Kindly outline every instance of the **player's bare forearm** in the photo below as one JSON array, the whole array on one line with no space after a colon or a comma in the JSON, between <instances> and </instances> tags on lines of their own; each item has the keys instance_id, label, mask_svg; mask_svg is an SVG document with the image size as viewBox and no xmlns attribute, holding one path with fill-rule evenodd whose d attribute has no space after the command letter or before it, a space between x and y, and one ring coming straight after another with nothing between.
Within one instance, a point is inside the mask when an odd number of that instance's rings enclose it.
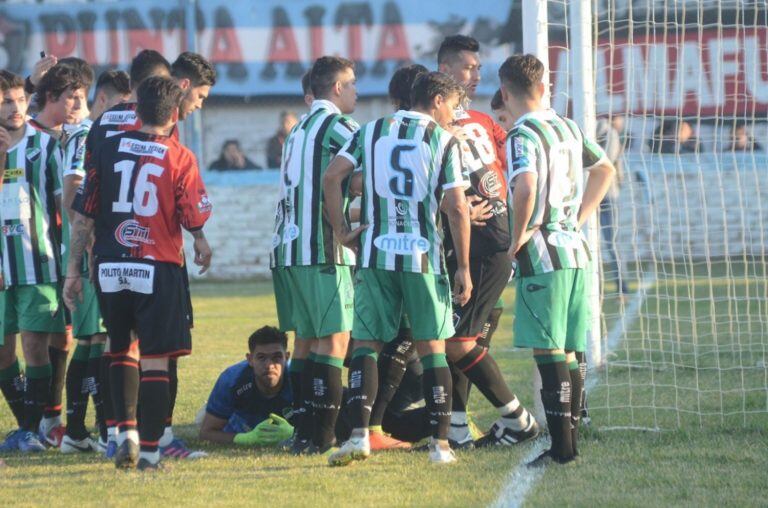
<instances>
[{"instance_id":1,"label":"player's bare forearm","mask_svg":"<svg viewBox=\"0 0 768 508\"><path fill-rule=\"evenodd\" d=\"M80 277L80 268L84 253L90 243L94 227L94 220L75 212L70 228L69 260L66 277Z\"/></svg>"},{"instance_id":2,"label":"player's bare forearm","mask_svg":"<svg viewBox=\"0 0 768 508\"><path fill-rule=\"evenodd\" d=\"M457 188L447 190L441 207L448 217L458 268L465 268L469 266L469 250L471 229L468 204L462 188Z\"/></svg>"},{"instance_id":3,"label":"player's bare forearm","mask_svg":"<svg viewBox=\"0 0 768 508\"><path fill-rule=\"evenodd\" d=\"M537 177L534 173L524 173L516 178L513 194L513 208L512 253L513 255L526 242L530 234L527 230L528 226L532 217L535 205Z\"/></svg>"},{"instance_id":4,"label":"player's bare forearm","mask_svg":"<svg viewBox=\"0 0 768 508\"><path fill-rule=\"evenodd\" d=\"M62 198L62 205L68 217L70 223L74 222L75 213L71 208L73 202L78 188L79 188L83 180L81 176L77 175L67 175L64 179Z\"/></svg>"},{"instance_id":5,"label":"player's bare forearm","mask_svg":"<svg viewBox=\"0 0 768 508\"><path fill-rule=\"evenodd\" d=\"M582 203L578 215L578 224L580 228L591 216L595 211L607 193L615 177L616 171L612 163L607 161L590 170L583 196Z\"/></svg>"},{"instance_id":6,"label":"player's bare forearm","mask_svg":"<svg viewBox=\"0 0 768 508\"><path fill-rule=\"evenodd\" d=\"M216 417L206 412L199 433L199 439L207 441L222 444L232 444L234 439L235 433L224 432L222 429L226 426L227 421Z\"/></svg>"}]
</instances>

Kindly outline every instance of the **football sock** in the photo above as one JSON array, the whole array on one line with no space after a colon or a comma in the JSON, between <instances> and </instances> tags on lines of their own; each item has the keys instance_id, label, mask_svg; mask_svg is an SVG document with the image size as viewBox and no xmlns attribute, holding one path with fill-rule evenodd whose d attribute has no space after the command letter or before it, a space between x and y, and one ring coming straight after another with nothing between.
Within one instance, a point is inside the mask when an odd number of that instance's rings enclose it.
<instances>
[{"instance_id":1,"label":"football sock","mask_svg":"<svg viewBox=\"0 0 768 508\"><path fill-rule=\"evenodd\" d=\"M87 373L90 344L78 342L76 346L66 374L67 418L66 429L68 435L74 439L81 440L89 435L85 425L85 420L89 395L87 383Z\"/></svg>"},{"instance_id":2,"label":"football sock","mask_svg":"<svg viewBox=\"0 0 768 508\"><path fill-rule=\"evenodd\" d=\"M68 351L49 346L48 350L52 372L51 373L51 383L43 417L47 419L53 419L60 418L62 406L63 391L66 377Z\"/></svg>"},{"instance_id":3,"label":"football sock","mask_svg":"<svg viewBox=\"0 0 768 508\"><path fill-rule=\"evenodd\" d=\"M481 392L490 403L496 408L505 408L516 398L507 385L494 358L489 354L488 350L480 346L476 346L454 364Z\"/></svg>"},{"instance_id":4,"label":"football sock","mask_svg":"<svg viewBox=\"0 0 768 508\"><path fill-rule=\"evenodd\" d=\"M570 376L564 354L533 355L542 379L541 397L552 442L551 453L562 459L568 459L573 457L573 452L571 436L571 387Z\"/></svg>"},{"instance_id":5,"label":"football sock","mask_svg":"<svg viewBox=\"0 0 768 508\"><path fill-rule=\"evenodd\" d=\"M101 379L101 360L103 355L104 347L103 343L90 344L87 368L87 374L86 385L93 400L94 409L96 414L96 419L99 430L99 434L101 439L106 442L107 438L107 430L104 412L104 404L102 391L104 386Z\"/></svg>"},{"instance_id":6,"label":"football sock","mask_svg":"<svg viewBox=\"0 0 768 508\"><path fill-rule=\"evenodd\" d=\"M571 435L573 455L578 455L578 440L579 426L583 399L585 394L584 388L586 369L585 354L582 352L576 352L576 360L568 364L572 388L571 407Z\"/></svg>"},{"instance_id":7,"label":"football sock","mask_svg":"<svg viewBox=\"0 0 768 508\"><path fill-rule=\"evenodd\" d=\"M403 379L409 359L415 351L415 345L412 340L409 329L401 329L397 339L387 344L379 355L378 364L378 389L371 413L369 426L381 426L388 406L394 397Z\"/></svg>"},{"instance_id":8,"label":"football sock","mask_svg":"<svg viewBox=\"0 0 768 508\"><path fill-rule=\"evenodd\" d=\"M117 356L112 358L111 364L109 369L112 400L119 445L127 438L133 440L135 436L138 445L137 420L137 406L139 391L139 365L138 361L127 356Z\"/></svg>"},{"instance_id":9,"label":"football sock","mask_svg":"<svg viewBox=\"0 0 768 508\"><path fill-rule=\"evenodd\" d=\"M303 405L303 397L301 391L301 377L306 361L305 359L291 358L288 371L291 388L293 395L292 409L297 422L301 417Z\"/></svg>"},{"instance_id":10,"label":"football sock","mask_svg":"<svg viewBox=\"0 0 768 508\"><path fill-rule=\"evenodd\" d=\"M348 384L349 388L349 395L347 403L349 408L350 423L353 429L365 429L369 428L372 407L378 390L378 355L373 349L362 347L354 350L348 372L349 378Z\"/></svg>"},{"instance_id":11,"label":"football sock","mask_svg":"<svg viewBox=\"0 0 768 508\"><path fill-rule=\"evenodd\" d=\"M165 423L165 427L170 428L172 427L173 416L178 392L178 359L174 358L169 358L168 365L169 391L169 403L168 414Z\"/></svg>"},{"instance_id":12,"label":"football sock","mask_svg":"<svg viewBox=\"0 0 768 508\"><path fill-rule=\"evenodd\" d=\"M343 392L342 375L343 359L324 355L316 355L313 371L313 395L314 425L313 442L318 448L322 449L332 444L335 438L334 429L341 405Z\"/></svg>"},{"instance_id":13,"label":"football sock","mask_svg":"<svg viewBox=\"0 0 768 508\"><path fill-rule=\"evenodd\" d=\"M486 323L484 324L483 329L476 343L480 346L489 350L491 339L497 328L501 316L503 312L503 307L497 307L492 310Z\"/></svg>"},{"instance_id":14,"label":"football sock","mask_svg":"<svg viewBox=\"0 0 768 508\"><path fill-rule=\"evenodd\" d=\"M0 370L0 389L16 420L18 427L21 428L24 424L24 389L25 381L17 358L15 362L5 369Z\"/></svg>"},{"instance_id":15,"label":"football sock","mask_svg":"<svg viewBox=\"0 0 768 508\"><path fill-rule=\"evenodd\" d=\"M423 383L424 397L430 420L433 424L433 431L432 436L437 439L447 440L451 419L452 396L451 375L444 352L422 356L421 361L424 368Z\"/></svg>"},{"instance_id":16,"label":"football sock","mask_svg":"<svg viewBox=\"0 0 768 508\"><path fill-rule=\"evenodd\" d=\"M449 362L449 367L452 379L452 410L459 412L466 412L468 402L470 386L470 380L454 362Z\"/></svg>"},{"instance_id":17,"label":"football sock","mask_svg":"<svg viewBox=\"0 0 768 508\"><path fill-rule=\"evenodd\" d=\"M140 452L142 457L153 463L157 463L159 459L158 447L160 439L163 434L171 400L169 371L159 370L142 370L139 392L139 402L142 408L142 417L139 423Z\"/></svg>"},{"instance_id":18,"label":"football sock","mask_svg":"<svg viewBox=\"0 0 768 508\"><path fill-rule=\"evenodd\" d=\"M25 412L25 418L23 427L25 430L37 433L43 414L44 408L47 402L50 391L51 379L51 364L47 364L40 366L26 366L26 384L24 396Z\"/></svg>"},{"instance_id":19,"label":"football sock","mask_svg":"<svg viewBox=\"0 0 768 508\"><path fill-rule=\"evenodd\" d=\"M110 428L112 434L116 434L116 429L117 423L115 419L115 410L111 387L111 369L112 357L108 354L103 354L100 360L100 367L99 371L100 377L100 391L102 399L102 405L104 422L107 429L107 435L101 434L102 439L109 438Z\"/></svg>"},{"instance_id":20,"label":"football sock","mask_svg":"<svg viewBox=\"0 0 768 508\"><path fill-rule=\"evenodd\" d=\"M301 374L300 392L302 399L302 405L301 416L296 429L296 435L298 439L305 440L311 439L315 420L313 405L313 378L316 354L311 352L305 361L303 370Z\"/></svg>"}]
</instances>

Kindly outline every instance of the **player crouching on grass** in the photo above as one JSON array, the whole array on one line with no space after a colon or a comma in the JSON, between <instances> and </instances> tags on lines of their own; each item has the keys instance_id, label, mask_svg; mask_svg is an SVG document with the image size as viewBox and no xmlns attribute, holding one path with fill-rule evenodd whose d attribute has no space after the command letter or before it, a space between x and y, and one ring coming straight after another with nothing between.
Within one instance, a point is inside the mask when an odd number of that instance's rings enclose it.
<instances>
[{"instance_id":1,"label":"player crouching on grass","mask_svg":"<svg viewBox=\"0 0 768 508\"><path fill-rule=\"evenodd\" d=\"M568 463L576 458L578 429L586 368L584 354L589 323L589 250L581 228L594 212L605 195L615 174L615 169L599 146L586 138L575 122L545 108L542 103L545 87L542 78L545 70L543 65L534 55L515 55L506 60L499 71L503 101L514 123L507 140L508 180L510 188L508 205L512 219L512 243L507 255L518 262L514 337L515 347L531 348L542 379L541 397L552 442L551 448L530 463L529 467L540 467L550 463ZM585 171L590 175L584 187Z\"/></svg>"},{"instance_id":2,"label":"player crouching on grass","mask_svg":"<svg viewBox=\"0 0 768 508\"><path fill-rule=\"evenodd\" d=\"M293 435L293 426L281 416L292 407L292 393L289 378L286 374L287 350L287 335L272 326L264 326L249 336L246 359L226 369L219 377L208 399L199 433L200 439L223 444L232 443L245 446L273 446Z\"/></svg>"}]
</instances>

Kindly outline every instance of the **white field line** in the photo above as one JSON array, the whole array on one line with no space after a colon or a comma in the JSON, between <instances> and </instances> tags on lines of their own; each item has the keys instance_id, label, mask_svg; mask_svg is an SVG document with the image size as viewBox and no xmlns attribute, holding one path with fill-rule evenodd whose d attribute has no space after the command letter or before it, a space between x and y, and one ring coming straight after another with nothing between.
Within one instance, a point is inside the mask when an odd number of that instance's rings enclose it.
<instances>
[{"instance_id":1,"label":"white field line","mask_svg":"<svg viewBox=\"0 0 768 508\"><path fill-rule=\"evenodd\" d=\"M499 496L491 506L495 508L517 508L522 506L526 497L544 473L544 468L529 468L525 465L543 452L549 444L549 440L540 438L535 443L530 451L510 474ZM605 355L619 346L621 339L626 331L631 327L638 316L640 308L646 296L648 290L652 287L656 280L656 274L652 274L642 281L638 290L633 296L622 317L608 334ZM589 376L585 387L587 391L592 390L599 379L595 376Z\"/></svg>"}]
</instances>

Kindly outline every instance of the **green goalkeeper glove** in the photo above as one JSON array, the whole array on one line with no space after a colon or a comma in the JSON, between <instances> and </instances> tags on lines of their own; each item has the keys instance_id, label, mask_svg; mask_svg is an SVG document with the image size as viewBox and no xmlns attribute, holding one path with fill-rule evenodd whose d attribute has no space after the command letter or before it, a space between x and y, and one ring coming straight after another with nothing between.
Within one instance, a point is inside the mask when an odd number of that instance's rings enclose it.
<instances>
[{"instance_id":1,"label":"green goalkeeper glove","mask_svg":"<svg viewBox=\"0 0 768 508\"><path fill-rule=\"evenodd\" d=\"M291 437L293 433L293 427L286 419L274 414L270 414L268 418L259 424L249 432L236 434L233 441L235 444L247 446L273 446Z\"/></svg>"}]
</instances>

